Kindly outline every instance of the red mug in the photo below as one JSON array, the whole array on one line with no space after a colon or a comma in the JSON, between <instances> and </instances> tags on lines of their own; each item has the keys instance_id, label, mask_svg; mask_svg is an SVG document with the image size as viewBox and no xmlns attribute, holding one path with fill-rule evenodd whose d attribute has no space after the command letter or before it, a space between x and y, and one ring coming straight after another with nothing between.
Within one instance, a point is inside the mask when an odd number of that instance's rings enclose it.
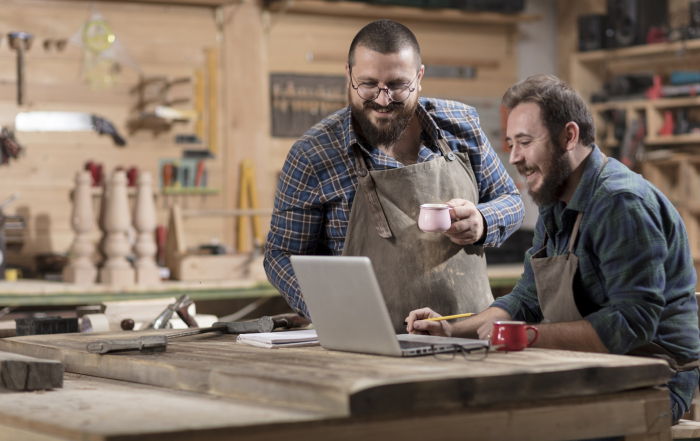
<instances>
[{"instance_id":1,"label":"red mug","mask_svg":"<svg viewBox=\"0 0 700 441\"><path fill-rule=\"evenodd\" d=\"M502 351L520 351L527 347L531 346L538 338L538 331L535 326L527 325L526 322L516 321L498 321L493 323L493 327L491 341L491 345ZM527 330L533 330L535 335L531 342L528 343Z\"/></svg>"}]
</instances>

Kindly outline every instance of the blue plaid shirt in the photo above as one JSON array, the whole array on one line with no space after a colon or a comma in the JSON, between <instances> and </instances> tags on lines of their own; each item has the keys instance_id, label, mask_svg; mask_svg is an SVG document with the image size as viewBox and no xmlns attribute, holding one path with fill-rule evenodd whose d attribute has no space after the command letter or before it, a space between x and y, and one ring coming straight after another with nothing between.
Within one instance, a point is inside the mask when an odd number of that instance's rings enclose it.
<instances>
[{"instance_id":1,"label":"blue plaid shirt","mask_svg":"<svg viewBox=\"0 0 700 441\"><path fill-rule=\"evenodd\" d=\"M508 312L515 319L537 324L544 318L540 307L530 257L542 247L545 229L548 235L547 256L563 255L568 252L570 236L578 212L584 212L574 253L579 259L579 269L574 285L575 300L580 313L593 327L602 342L611 353L624 354L650 342L660 345L679 358L688 359L697 358L700 348L695 290L697 280L685 227L677 210L658 189L614 159L610 159L596 182L602 161L601 151L595 147L588 160L581 180L568 206L562 201L541 208L532 247L526 254L523 274L512 293L497 299L492 305ZM698 381L698 370L675 374L668 387L685 401L687 409Z\"/></svg>"},{"instance_id":2,"label":"blue plaid shirt","mask_svg":"<svg viewBox=\"0 0 700 441\"><path fill-rule=\"evenodd\" d=\"M300 315L310 318L289 259L289 255L338 255L342 253L352 205L359 182L355 171L352 145L357 144L366 153L374 170L383 170L403 167L403 165L377 148L363 144L353 129L350 107L329 116L306 132L293 146L288 155L278 184L268 240L266 245L264 265L270 281ZM452 101L420 98L416 113L423 127L418 163L433 160L442 156L436 141L444 137L452 151L468 153L479 188L479 209L488 224L484 246L498 246L521 225L524 211L520 194L481 129L476 111L471 107Z\"/></svg>"}]
</instances>

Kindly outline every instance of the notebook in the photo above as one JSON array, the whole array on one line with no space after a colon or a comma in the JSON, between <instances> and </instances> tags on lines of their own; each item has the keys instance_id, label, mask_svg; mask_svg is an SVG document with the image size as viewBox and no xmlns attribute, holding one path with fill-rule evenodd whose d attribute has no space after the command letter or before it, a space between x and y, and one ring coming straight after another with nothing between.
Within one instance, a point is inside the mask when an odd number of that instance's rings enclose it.
<instances>
[{"instance_id":1,"label":"notebook","mask_svg":"<svg viewBox=\"0 0 700 441\"><path fill-rule=\"evenodd\" d=\"M308 330L288 331L275 332L242 334L238 335L236 342L248 344L254 346L268 348L276 348L318 344L317 332L313 329Z\"/></svg>"},{"instance_id":2,"label":"notebook","mask_svg":"<svg viewBox=\"0 0 700 441\"><path fill-rule=\"evenodd\" d=\"M489 343L484 340L452 338L404 334L396 335L369 257L295 256L291 256L291 262L322 347L335 350L393 356L415 356L456 350L454 345L459 345L469 349L473 348L488 347Z\"/></svg>"}]
</instances>

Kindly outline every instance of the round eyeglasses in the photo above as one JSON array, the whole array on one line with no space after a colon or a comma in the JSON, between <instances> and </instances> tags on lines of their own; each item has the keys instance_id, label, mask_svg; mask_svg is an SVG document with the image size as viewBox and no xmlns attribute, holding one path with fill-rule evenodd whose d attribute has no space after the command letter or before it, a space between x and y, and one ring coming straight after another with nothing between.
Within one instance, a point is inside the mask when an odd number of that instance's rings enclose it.
<instances>
[{"instance_id":1,"label":"round eyeglasses","mask_svg":"<svg viewBox=\"0 0 700 441\"><path fill-rule=\"evenodd\" d=\"M351 87L357 91L359 97L367 101L373 101L377 99L382 91L386 92L388 99L392 102L404 102L416 88L416 87L411 88L410 86L417 78L420 73L419 71L415 78L409 84L398 84L380 88L376 83L361 83L356 87L353 82L352 73L351 74Z\"/></svg>"},{"instance_id":2,"label":"round eyeglasses","mask_svg":"<svg viewBox=\"0 0 700 441\"><path fill-rule=\"evenodd\" d=\"M455 359L456 353L460 353L466 361L482 361L488 356L489 348L488 346L473 348L466 348L458 344L448 345L450 344L433 344L431 349L434 357L439 360L449 361Z\"/></svg>"}]
</instances>

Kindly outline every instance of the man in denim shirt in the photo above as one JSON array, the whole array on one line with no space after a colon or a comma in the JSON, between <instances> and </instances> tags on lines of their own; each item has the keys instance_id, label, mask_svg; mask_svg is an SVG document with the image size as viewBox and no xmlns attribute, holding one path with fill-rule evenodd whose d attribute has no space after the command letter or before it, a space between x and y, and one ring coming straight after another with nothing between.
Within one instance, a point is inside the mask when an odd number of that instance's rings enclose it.
<instances>
[{"instance_id":1,"label":"man in denim shirt","mask_svg":"<svg viewBox=\"0 0 700 441\"><path fill-rule=\"evenodd\" d=\"M498 299L484 313L455 324L420 320L439 315L427 308L411 312L407 319L409 332L441 335L490 337L494 321L511 319L538 323L539 337L533 346L546 348L658 357L665 359L676 373L668 383L674 424L688 410L698 379L698 355L700 348L695 290L697 280L685 227L678 212L659 190L616 160L606 158L594 143L595 131L592 117L583 100L569 85L553 76L533 76L511 87L504 96L503 103L509 110L507 137L511 150L510 160L527 179L528 191L540 208L533 246L526 254L523 274L512 293Z\"/></svg>"}]
</instances>

